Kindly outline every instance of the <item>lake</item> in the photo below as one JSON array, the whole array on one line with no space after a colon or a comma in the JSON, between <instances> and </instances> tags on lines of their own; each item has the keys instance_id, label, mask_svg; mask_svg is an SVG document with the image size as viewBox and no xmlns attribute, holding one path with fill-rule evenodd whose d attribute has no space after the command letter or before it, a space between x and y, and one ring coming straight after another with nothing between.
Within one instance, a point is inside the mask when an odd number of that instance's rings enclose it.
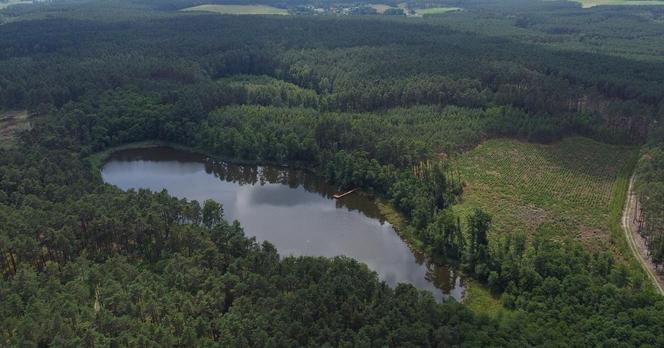
<instances>
[{"instance_id":1,"label":"lake","mask_svg":"<svg viewBox=\"0 0 664 348\"><path fill-rule=\"evenodd\" d=\"M203 155L164 147L155 147L116 151L101 169L103 180L124 190L144 188L156 191L167 190L172 196L203 202L208 199L213 199L223 204L225 218L230 221L239 220L246 234L262 241L267 240L274 244L282 256L296 255L333 257L343 255L362 261L391 287L402 281L431 292L438 301L448 296L461 300L465 287L458 272L448 267L431 263L425 256L410 248L381 214L374 200L366 194L357 192L335 201L332 196L337 190L322 178L307 171L274 166L240 165L215 161Z\"/></svg>"}]
</instances>

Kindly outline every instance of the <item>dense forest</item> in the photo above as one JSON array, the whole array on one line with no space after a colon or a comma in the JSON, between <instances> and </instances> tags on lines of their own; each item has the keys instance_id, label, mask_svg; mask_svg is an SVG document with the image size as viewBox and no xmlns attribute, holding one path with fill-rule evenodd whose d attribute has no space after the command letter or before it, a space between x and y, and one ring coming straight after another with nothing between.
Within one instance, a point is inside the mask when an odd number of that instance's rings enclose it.
<instances>
[{"instance_id":1,"label":"dense forest","mask_svg":"<svg viewBox=\"0 0 664 348\"><path fill-rule=\"evenodd\" d=\"M536 19L535 13L575 14L590 19L605 10L585 12L565 2L546 2L534 8L519 0L502 7L491 1L461 2L467 10L455 17L412 19L293 16L223 16L175 12L193 2L136 0L101 3L85 1L13 6L0 12L0 110L29 110L30 130L15 134L15 143L0 144L0 346L351 346L664 346L664 300L653 292L642 275L610 251L584 249L579 242L518 234L492 236L492 216L477 208L463 222L450 208L463 199L464 181L447 158L471 148L490 137L510 137L546 144L574 134L616 144L647 144L639 172L647 238L656 262L664 260L664 235L661 230L664 150L661 122L664 63L655 56L645 60L605 48L596 50L570 43L534 42L531 38L552 18ZM497 316L474 312L453 300L436 303L431 294L403 283L392 289L365 265L349 258L281 257L273 244L246 237L239 223L226 221L221 203L178 200L166 192L124 191L103 183L90 156L123 144L156 140L179 144L217 157L235 161L296 165L312 170L341 189L357 187L389 201L406 219L405 234L413 237L434 260L454 264L500 299L503 309ZM467 29L481 16L524 30L524 36ZM621 39L605 27L606 46L620 45ZM616 20L638 22L629 10ZM645 56L644 46L633 51Z\"/></svg>"}]
</instances>

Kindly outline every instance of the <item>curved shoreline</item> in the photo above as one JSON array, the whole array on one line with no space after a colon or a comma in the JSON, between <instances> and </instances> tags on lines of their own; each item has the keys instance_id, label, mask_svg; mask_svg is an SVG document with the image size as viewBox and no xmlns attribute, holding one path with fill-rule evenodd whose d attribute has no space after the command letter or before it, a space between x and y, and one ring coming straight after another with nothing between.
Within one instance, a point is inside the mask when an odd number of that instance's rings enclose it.
<instances>
[{"instance_id":1,"label":"curved shoreline","mask_svg":"<svg viewBox=\"0 0 664 348\"><path fill-rule=\"evenodd\" d=\"M133 142L107 148L107 149L92 154L86 157L91 161L92 169L96 172L100 170L103 164L113 153L124 150L160 147L169 147L174 149L197 153L216 160L243 165L267 165L286 168L305 170L317 175L320 175L316 171L307 166L302 163L295 162L285 163L281 163L269 161L255 160L246 160L215 155L211 155L203 149L192 147L171 142L156 140L145 140L147 141Z\"/></svg>"}]
</instances>

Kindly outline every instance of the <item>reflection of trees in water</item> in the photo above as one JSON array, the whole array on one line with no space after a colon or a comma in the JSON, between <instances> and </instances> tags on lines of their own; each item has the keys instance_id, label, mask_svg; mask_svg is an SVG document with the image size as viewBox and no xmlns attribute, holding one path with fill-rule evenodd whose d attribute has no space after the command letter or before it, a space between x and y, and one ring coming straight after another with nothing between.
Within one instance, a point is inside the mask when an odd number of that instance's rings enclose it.
<instances>
[{"instance_id":1,"label":"reflection of trees in water","mask_svg":"<svg viewBox=\"0 0 664 348\"><path fill-rule=\"evenodd\" d=\"M357 210L361 212L368 217L374 219L379 220L381 224L386 222L385 217L381 214L379 209L375 202L366 194L361 192L357 192L336 201L336 207L344 207L352 211Z\"/></svg>"},{"instance_id":2,"label":"reflection of trees in water","mask_svg":"<svg viewBox=\"0 0 664 348\"><path fill-rule=\"evenodd\" d=\"M459 271L445 264L435 264L426 259L425 265L427 270L426 273L426 279L434 284L435 287L441 289L446 294L450 294L453 290L457 288L457 282L461 280L461 275ZM460 284L463 288L463 283Z\"/></svg>"},{"instance_id":3,"label":"reflection of trees in water","mask_svg":"<svg viewBox=\"0 0 664 348\"><path fill-rule=\"evenodd\" d=\"M204 162L206 172L224 181L235 183L241 185L249 185L282 184L294 189L302 186L306 191L316 193L328 199L333 199L333 195L337 192L334 186L327 183L325 179L305 170L274 166L241 165L224 162L216 162L210 159L205 159ZM383 224L386 219L381 215L376 203L365 194L359 192L335 201L336 208L345 208L351 211L358 211L370 218L379 220Z\"/></svg>"},{"instance_id":4,"label":"reflection of trees in water","mask_svg":"<svg viewBox=\"0 0 664 348\"><path fill-rule=\"evenodd\" d=\"M415 257L417 264L426 266L426 278L429 282L433 283L435 287L442 290L446 294L451 294L451 291L464 286L462 281L461 272L450 265L435 263L420 251L407 244L409 248ZM458 286L457 283L461 284Z\"/></svg>"},{"instance_id":5,"label":"reflection of trees in water","mask_svg":"<svg viewBox=\"0 0 664 348\"><path fill-rule=\"evenodd\" d=\"M216 161L206 156L192 152L165 147L152 147L123 150L113 153L110 159L122 161L150 161L161 162L202 163L206 173L213 175L221 180L242 185L249 185L282 184L294 189L302 186L306 191L316 193L328 199L332 199L337 190L334 186L327 183L325 179L305 170L274 166L241 165L220 161ZM373 200L365 194L359 192L335 201L337 208L345 208L351 211L358 211L370 218L376 219L384 224L385 218L381 215L377 206Z\"/></svg>"},{"instance_id":6,"label":"reflection of trees in water","mask_svg":"<svg viewBox=\"0 0 664 348\"><path fill-rule=\"evenodd\" d=\"M172 161L184 163L200 162L205 160L206 156L185 151L177 150L167 147L150 147L148 148L142 148L128 149L115 152L110 156L109 160L128 161L147 161L162 162Z\"/></svg>"}]
</instances>

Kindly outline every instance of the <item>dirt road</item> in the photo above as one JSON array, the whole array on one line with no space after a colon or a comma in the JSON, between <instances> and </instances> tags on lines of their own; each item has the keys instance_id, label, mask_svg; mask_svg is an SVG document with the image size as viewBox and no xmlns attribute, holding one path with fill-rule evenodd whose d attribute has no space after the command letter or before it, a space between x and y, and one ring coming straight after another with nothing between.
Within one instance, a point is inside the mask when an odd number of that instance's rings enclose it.
<instances>
[{"instance_id":1,"label":"dirt road","mask_svg":"<svg viewBox=\"0 0 664 348\"><path fill-rule=\"evenodd\" d=\"M623 230L628 243L631 250L646 272L660 294L664 296L664 281L657 275L655 267L648 256L645 241L638 232L634 217L637 212L637 200L633 188L635 178L633 174L630 180L626 204L623 211L622 222Z\"/></svg>"}]
</instances>

